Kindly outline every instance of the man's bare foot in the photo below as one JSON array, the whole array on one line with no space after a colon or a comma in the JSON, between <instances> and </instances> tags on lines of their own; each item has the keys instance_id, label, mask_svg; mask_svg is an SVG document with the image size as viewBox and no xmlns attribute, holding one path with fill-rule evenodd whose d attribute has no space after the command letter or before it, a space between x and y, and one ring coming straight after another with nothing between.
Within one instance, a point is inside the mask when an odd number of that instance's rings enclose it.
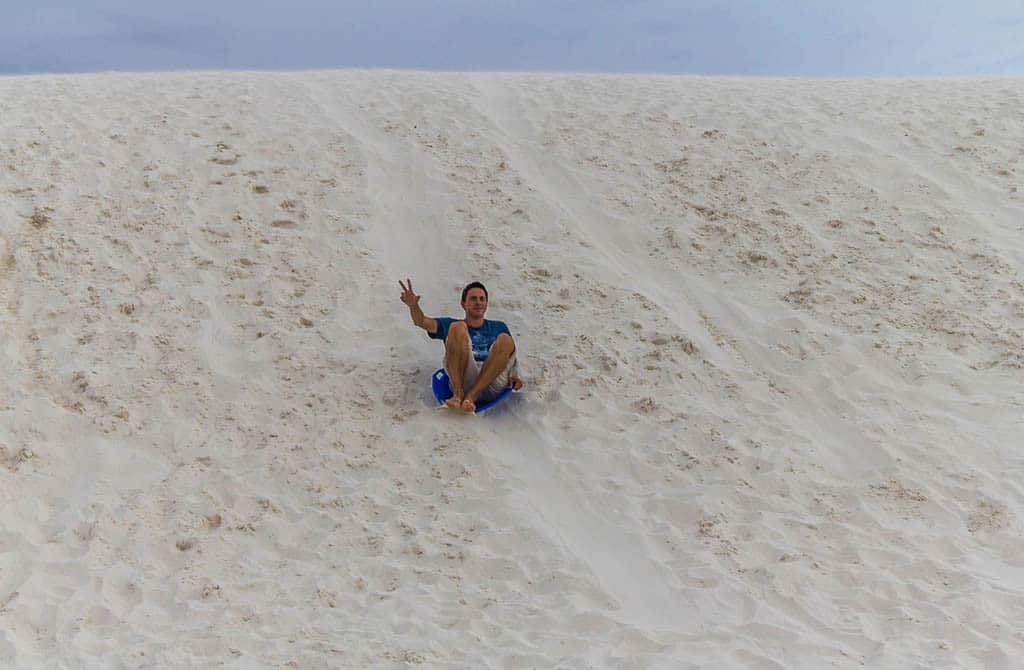
<instances>
[{"instance_id":1,"label":"man's bare foot","mask_svg":"<svg viewBox=\"0 0 1024 670\"><path fill-rule=\"evenodd\" d=\"M461 391L457 392L454 392L452 396L445 401L445 405L449 408L454 409L461 409L461 408L465 394Z\"/></svg>"},{"instance_id":2,"label":"man's bare foot","mask_svg":"<svg viewBox=\"0 0 1024 670\"><path fill-rule=\"evenodd\" d=\"M476 400L476 394L471 391L464 394L460 408L463 412L470 413L474 413L476 408L475 402Z\"/></svg>"}]
</instances>

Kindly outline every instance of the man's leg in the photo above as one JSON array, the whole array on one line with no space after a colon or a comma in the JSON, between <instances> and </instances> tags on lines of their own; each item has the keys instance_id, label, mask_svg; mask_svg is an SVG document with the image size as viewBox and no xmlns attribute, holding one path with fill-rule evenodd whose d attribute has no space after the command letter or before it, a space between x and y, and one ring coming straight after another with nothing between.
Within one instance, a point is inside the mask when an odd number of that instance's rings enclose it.
<instances>
[{"instance_id":1,"label":"man's leg","mask_svg":"<svg viewBox=\"0 0 1024 670\"><path fill-rule=\"evenodd\" d=\"M465 395L463 384L471 350L469 334L465 322L458 321L450 324L445 344L445 366L454 396L446 401L446 405L453 408L458 408L462 406Z\"/></svg>"},{"instance_id":2,"label":"man's leg","mask_svg":"<svg viewBox=\"0 0 1024 670\"><path fill-rule=\"evenodd\" d=\"M515 351L514 341L508 334L502 333L498 337L490 350L478 377L470 390L466 393L462 402L462 409L470 412L475 411L475 402L478 397L497 377L507 366L511 357Z\"/></svg>"}]
</instances>

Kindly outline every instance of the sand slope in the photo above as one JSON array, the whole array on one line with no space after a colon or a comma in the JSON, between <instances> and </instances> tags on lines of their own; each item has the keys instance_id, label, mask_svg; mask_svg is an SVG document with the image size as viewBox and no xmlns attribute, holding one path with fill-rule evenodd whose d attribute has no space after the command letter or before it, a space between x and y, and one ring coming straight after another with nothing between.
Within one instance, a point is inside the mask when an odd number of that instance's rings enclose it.
<instances>
[{"instance_id":1,"label":"sand slope","mask_svg":"<svg viewBox=\"0 0 1024 670\"><path fill-rule=\"evenodd\" d=\"M53 76L0 79L0 378L0 486L4 505L0 559L0 665L19 668L349 668L409 666L467 668L1012 668L1024 654L1024 457L1024 123L1024 80L833 81L368 72ZM434 410L427 382L442 349L410 325L396 282L411 276L429 315L458 314L458 287L478 277L491 289L491 316L512 324L529 389L497 413L474 419Z\"/></svg>"}]
</instances>

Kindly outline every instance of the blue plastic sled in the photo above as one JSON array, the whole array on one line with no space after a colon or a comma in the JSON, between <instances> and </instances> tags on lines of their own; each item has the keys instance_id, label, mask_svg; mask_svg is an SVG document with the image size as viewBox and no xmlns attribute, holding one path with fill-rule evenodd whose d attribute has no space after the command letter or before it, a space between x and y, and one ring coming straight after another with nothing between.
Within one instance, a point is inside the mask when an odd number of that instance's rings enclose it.
<instances>
[{"instance_id":1,"label":"blue plastic sled","mask_svg":"<svg viewBox=\"0 0 1024 670\"><path fill-rule=\"evenodd\" d=\"M450 387L448 376L444 369L439 369L432 375L432 390L439 404L443 405L453 394ZM497 396L491 400L476 407L475 413L479 414L495 406L507 398L513 391L512 387L508 387Z\"/></svg>"}]
</instances>

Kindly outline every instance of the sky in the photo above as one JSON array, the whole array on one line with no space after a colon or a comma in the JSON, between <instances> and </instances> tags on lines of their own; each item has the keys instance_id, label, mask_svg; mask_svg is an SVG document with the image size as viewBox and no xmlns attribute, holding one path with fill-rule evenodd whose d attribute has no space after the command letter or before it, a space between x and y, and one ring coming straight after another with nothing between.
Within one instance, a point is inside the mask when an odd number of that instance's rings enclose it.
<instances>
[{"instance_id":1,"label":"sky","mask_svg":"<svg viewBox=\"0 0 1024 670\"><path fill-rule=\"evenodd\" d=\"M359 68L484 71L640 72L723 75L840 77L937 76L1024 74L1024 0L589 0L381 0L361 2L334 0L181 0L154 2L143 0L0 0L0 74L109 71L212 70L281 70Z\"/></svg>"}]
</instances>

